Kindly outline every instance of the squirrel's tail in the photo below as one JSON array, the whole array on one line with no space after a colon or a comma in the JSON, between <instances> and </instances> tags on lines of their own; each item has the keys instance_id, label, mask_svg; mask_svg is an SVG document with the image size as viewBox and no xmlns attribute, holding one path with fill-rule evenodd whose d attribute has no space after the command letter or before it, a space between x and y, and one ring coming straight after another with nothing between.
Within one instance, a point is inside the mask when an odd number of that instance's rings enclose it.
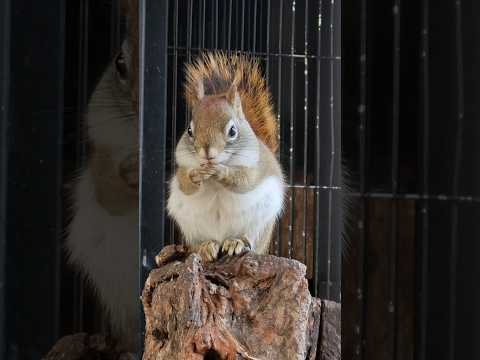
<instances>
[{"instance_id":1,"label":"squirrel's tail","mask_svg":"<svg viewBox=\"0 0 480 360\"><path fill-rule=\"evenodd\" d=\"M262 73L257 59L243 55L227 55L221 52L204 53L194 62L186 66L186 80L184 90L187 103L189 107L193 107L197 99L198 86L203 86L204 95L221 94L227 92L231 86L235 84L241 99L243 111L257 137L275 153L278 145L278 125L274 113L270 93Z\"/></svg>"}]
</instances>

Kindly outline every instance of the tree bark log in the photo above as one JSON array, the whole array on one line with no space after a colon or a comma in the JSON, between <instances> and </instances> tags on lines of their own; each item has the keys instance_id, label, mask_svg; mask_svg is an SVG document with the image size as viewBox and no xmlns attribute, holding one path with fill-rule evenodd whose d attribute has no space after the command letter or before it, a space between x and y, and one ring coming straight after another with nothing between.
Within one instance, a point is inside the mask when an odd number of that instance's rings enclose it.
<instances>
[{"instance_id":1,"label":"tree bark log","mask_svg":"<svg viewBox=\"0 0 480 360\"><path fill-rule=\"evenodd\" d=\"M310 297L305 273L305 266L298 261L267 255L259 255L249 252L233 257L224 257L213 263L202 263L196 254L188 255L184 246L167 246L156 258L159 267L151 272L146 282L142 297L146 320L144 360L184 360L217 359L235 360L240 359L277 359L282 360L309 359L340 360L340 305Z\"/></svg>"}]
</instances>

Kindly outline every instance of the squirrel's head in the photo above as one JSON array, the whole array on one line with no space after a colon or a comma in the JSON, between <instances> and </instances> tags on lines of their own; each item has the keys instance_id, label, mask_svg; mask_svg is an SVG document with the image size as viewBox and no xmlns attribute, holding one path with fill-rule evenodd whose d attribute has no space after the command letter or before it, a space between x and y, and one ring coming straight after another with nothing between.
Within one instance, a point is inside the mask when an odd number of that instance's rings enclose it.
<instances>
[{"instance_id":1,"label":"squirrel's head","mask_svg":"<svg viewBox=\"0 0 480 360\"><path fill-rule=\"evenodd\" d=\"M258 160L258 142L254 133L243 113L241 101L236 85L232 85L225 94L204 95L203 86L199 86L197 100L192 109L192 120L186 130L177 148L177 161L181 166L185 154L193 154L187 158L194 161L198 164L187 164L191 166L208 163L217 164L242 165L246 166L255 164Z\"/></svg>"}]
</instances>

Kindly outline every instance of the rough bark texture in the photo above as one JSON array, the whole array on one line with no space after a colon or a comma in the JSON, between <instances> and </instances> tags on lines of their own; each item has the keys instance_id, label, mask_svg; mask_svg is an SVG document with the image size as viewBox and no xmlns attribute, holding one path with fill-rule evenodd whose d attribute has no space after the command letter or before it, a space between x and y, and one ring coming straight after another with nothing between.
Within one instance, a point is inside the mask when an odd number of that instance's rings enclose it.
<instances>
[{"instance_id":1,"label":"rough bark texture","mask_svg":"<svg viewBox=\"0 0 480 360\"><path fill-rule=\"evenodd\" d=\"M320 330L319 341L318 340L319 348L317 354L317 359L322 360L334 360L341 359L341 307L338 303L322 300L321 325L319 329Z\"/></svg>"},{"instance_id":2,"label":"rough bark texture","mask_svg":"<svg viewBox=\"0 0 480 360\"><path fill-rule=\"evenodd\" d=\"M203 264L196 254L187 255L183 246L167 246L156 259L159 268L152 271L146 282L142 297L146 319L146 327L144 360L250 359L323 359L327 360L340 359L340 305L311 298L305 276L305 266L297 261L268 255L257 255L249 252L235 257L225 257L213 263Z\"/></svg>"},{"instance_id":3,"label":"rough bark texture","mask_svg":"<svg viewBox=\"0 0 480 360\"><path fill-rule=\"evenodd\" d=\"M283 360L307 359L336 360L341 359L340 321L341 313L339 304L313 298L309 294L304 265L296 261L272 256L247 253L234 257L225 257L213 263L203 264L195 253L188 256L184 246L167 246L156 258L159 268L152 271L146 282L142 297L146 320L144 360L189 360L212 359L238 360L242 359ZM132 354L122 353L111 339L101 335L90 335L81 333L63 337L43 359L48 360L122 360L135 359Z\"/></svg>"}]
</instances>

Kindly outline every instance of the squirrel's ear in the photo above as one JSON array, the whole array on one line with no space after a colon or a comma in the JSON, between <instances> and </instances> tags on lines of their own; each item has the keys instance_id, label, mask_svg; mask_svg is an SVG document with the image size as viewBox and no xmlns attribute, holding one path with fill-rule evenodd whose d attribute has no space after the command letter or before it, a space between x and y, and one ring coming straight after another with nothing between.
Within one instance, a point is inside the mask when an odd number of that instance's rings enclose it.
<instances>
[{"instance_id":1,"label":"squirrel's ear","mask_svg":"<svg viewBox=\"0 0 480 360\"><path fill-rule=\"evenodd\" d=\"M242 113L242 108L240 96L238 92L236 84L234 83L227 92L226 94L226 98L229 103L234 109L234 110L240 114Z\"/></svg>"},{"instance_id":2,"label":"squirrel's ear","mask_svg":"<svg viewBox=\"0 0 480 360\"><path fill-rule=\"evenodd\" d=\"M196 97L197 102L201 101L205 95L204 87L202 79L198 79L196 86Z\"/></svg>"}]
</instances>

